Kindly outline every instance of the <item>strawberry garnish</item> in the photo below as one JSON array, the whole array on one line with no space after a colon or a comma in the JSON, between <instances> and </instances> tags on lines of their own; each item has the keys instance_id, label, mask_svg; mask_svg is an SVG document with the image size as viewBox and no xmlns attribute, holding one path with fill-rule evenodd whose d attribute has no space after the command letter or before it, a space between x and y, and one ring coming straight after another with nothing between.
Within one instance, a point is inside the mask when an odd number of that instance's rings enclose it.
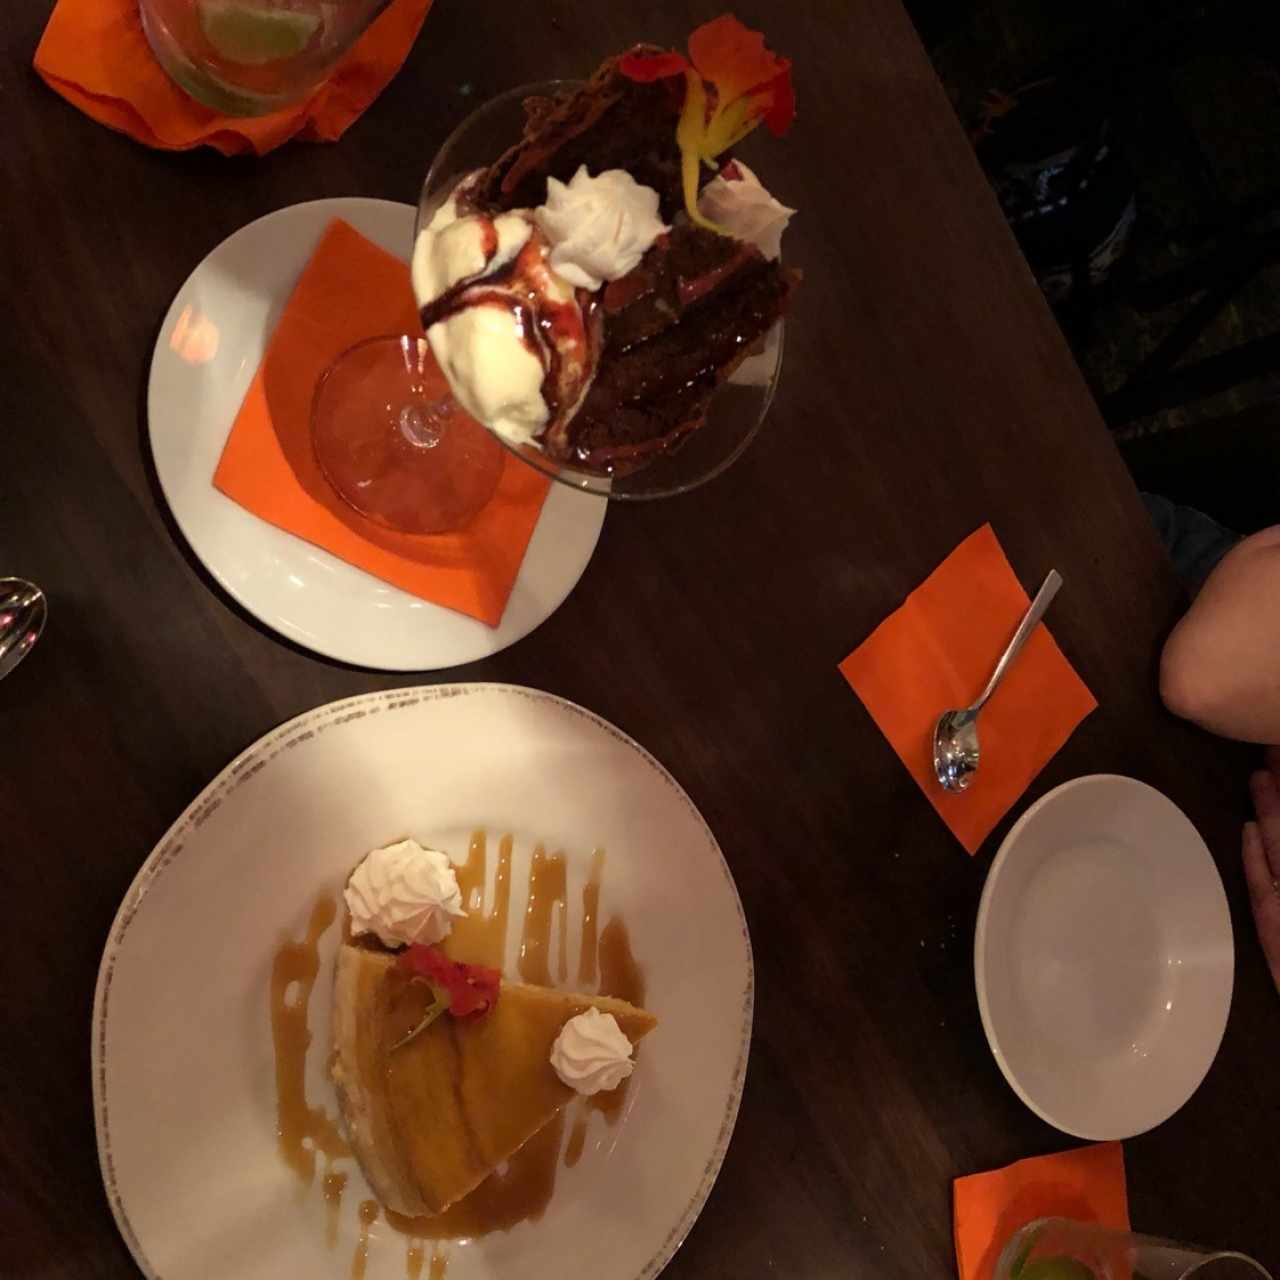
<instances>
[{"instance_id":1,"label":"strawberry garnish","mask_svg":"<svg viewBox=\"0 0 1280 1280\"><path fill-rule=\"evenodd\" d=\"M408 947L398 956L398 965L413 976L427 980L447 1004L448 1011L455 1019L486 1013L498 999L501 977L498 969L452 961L436 946L415 944Z\"/></svg>"}]
</instances>

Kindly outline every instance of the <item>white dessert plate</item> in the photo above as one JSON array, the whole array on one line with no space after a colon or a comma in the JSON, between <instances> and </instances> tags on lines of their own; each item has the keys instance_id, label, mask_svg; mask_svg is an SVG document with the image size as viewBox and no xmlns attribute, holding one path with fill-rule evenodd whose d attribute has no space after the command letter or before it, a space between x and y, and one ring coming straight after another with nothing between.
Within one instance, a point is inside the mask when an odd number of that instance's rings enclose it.
<instances>
[{"instance_id":1,"label":"white dessert plate","mask_svg":"<svg viewBox=\"0 0 1280 1280\"><path fill-rule=\"evenodd\" d=\"M147 403L149 435L161 488L183 535L215 580L250 613L292 642L325 656L367 668L402 671L443 669L495 654L522 638L553 613L577 583L593 553L604 518L607 500L552 485L500 625L496 628L415 597L252 515L215 489L211 481L228 434L288 296L329 221L340 217L387 251L408 258L416 211L411 205L366 198L336 198L285 207L244 226L213 250L182 285L163 322L151 360Z\"/></svg>"},{"instance_id":2,"label":"white dessert plate","mask_svg":"<svg viewBox=\"0 0 1280 1280\"><path fill-rule=\"evenodd\" d=\"M753 1009L753 959L741 903L716 840L684 791L643 748L597 716L553 696L512 686L475 684L406 689L351 698L302 715L268 734L229 765L195 800L143 864L114 921L100 968L92 1023L92 1093L105 1189L123 1237L148 1280L277 1280L282 1277L343 1280L358 1271L359 1204L371 1195L353 1159L338 1160L350 1177L340 1204L335 1244L327 1243L328 1208L318 1180L308 1187L284 1165L276 1142L277 1099L269 993L273 956L285 940L302 938L319 894L338 895L363 852L408 834L463 859L472 830L487 829L491 854L502 832L515 837L506 972L513 973L532 851L539 842L566 855L568 956L578 957L580 892L597 846L606 850L598 920L623 917L660 1026L644 1041L618 1123L592 1113L581 1162L568 1168L563 1150L554 1193L542 1219L446 1247L448 1280L646 1279L659 1274L695 1221L718 1173L734 1125L745 1076ZM321 934L318 977L308 1012L307 1103L337 1117L327 1073L330 985L340 925ZM379 1217L369 1231L365 1280L404 1280L409 1241Z\"/></svg>"},{"instance_id":3,"label":"white dessert plate","mask_svg":"<svg viewBox=\"0 0 1280 1280\"><path fill-rule=\"evenodd\" d=\"M976 927L975 968L979 1012L996 1061L1015 1092L1042 1119L1069 1134L1095 1140L1121 1139L1145 1132L1166 1120L1191 1097L1212 1064L1225 1028L1233 986L1233 936L1225 894L1214 860L1193 825L1171 801L1146 784L1114 774L1076 778L1047 794L1021 817L1002 844L985 884Z\"/></svg>"}]
</instances>

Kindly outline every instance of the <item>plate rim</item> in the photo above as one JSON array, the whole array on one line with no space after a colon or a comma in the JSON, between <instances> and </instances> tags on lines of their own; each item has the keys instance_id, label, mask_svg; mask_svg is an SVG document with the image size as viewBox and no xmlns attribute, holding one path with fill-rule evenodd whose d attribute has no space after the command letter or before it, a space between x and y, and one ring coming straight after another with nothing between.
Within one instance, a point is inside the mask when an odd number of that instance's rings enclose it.
<instances>
[{"instance_id":1,"label":"plate rim","mask_svg":"<svg viewBox=\"0 0 1280 1280\"><path fill-rule=\"evenodd\" d=\"M268 211L239 226L212 246L181 280L166 307L147 358L145 388L146 443L157 484L166 507L192 556L235 603L275 636L326 659L360 669L401 673L443 670L488 658L523 640L551 617L578 585L596 551L608 506L603 506L582 571L561 598L527 630L495 651L441 666L417 661L379 659L376 663L352 656L323 635L308 637L284 631L241 591L233 577L203 552L190 527L190 512L175 500L158 461L155 439L156 360L179 312L179 302L210 259L232 241L265 223L305 209L328 206L332 217L346 217L342 210L354 205L402 210L412 219L416 217L416 207L408 202L368 196L355 195L319 197L287 204ZM417 597L286 530L276 530L386 589L433 607L456 612ZM263 333L264 355L272 333ZM234 413L227 425L228 436L235 419ZM559 485L548 493L547 501L551 501ZM288 294L276 300L283 303Z\"/></svg>"},{"instance_id":2,"label":"plate rim","mask_svg":"<svg viewBox=\"0 0 1280 1280\"><path fill-rule=\"evenodd\" d=\"M1090 1141L1120 1141L1148 1132L1171 1119L1194 1096L1216 1060L1225 1032L1234 992L1234 931L1221 873L1205 839L1179 805L1159 789L1139 779L1116 773L1093 773L1064 781L1040 797L1018 818L1001 843L989 869L982 890L975 927L973 952L975 985L980 1018L989 1049L1007 1083L1022 1102L1041 1120L1063 1133ZM1116 1132L1091 1131L1068 1126L1053 1117L1026 1092L1004 1056L991 1016L985 980L987 933L991 904L1000 875L1025 827L1047 806L1072 790L1102 782L1118 782L1150 793L1176 811L1193 831L1216 879L1220 909L1233 959L1228 971L1221 1024L1204 1068L1185 1096L1165 1116L1144 1127Z\"/></svg>"},{"instance_id":3,"label":"plate rim","mask_svg":"<svg viewBox=\"0 0 1280 1280\"><path fill-rule=\"evenodd\" d=\"M318 705L279 723L234 756L197 794L155 844L134 875L111 921L99 963L90 1018L90 1066L95 1142L103 1188L119 1233L146 1280L160 1280L130 1222L112 1165L106 1087L106 1034L112 976L129 928L152 887L184 848L182 837L209 817L246 768L256 773L267 761L256 759L273 747L278 751L294 744L294 736L319 719L335 720L363 705L418 701L441 701L460 696L500 694L547 702L596 726L636 752L671 788L700 825L718 861L738 915L745 952L746 979L739 1048L730 1083L730 1093L710 1157L692 1198L634 1280L653 1280L667 1266L700 1216L723 1166L736 1124L744 1091L754 1023L755 983L754 952L744 906L727 858L708 822L672 773L639 742L600 715L562 696L539 689L503 682L476 681L411 686L352 695Z\"/></svg>"}]
</instances>

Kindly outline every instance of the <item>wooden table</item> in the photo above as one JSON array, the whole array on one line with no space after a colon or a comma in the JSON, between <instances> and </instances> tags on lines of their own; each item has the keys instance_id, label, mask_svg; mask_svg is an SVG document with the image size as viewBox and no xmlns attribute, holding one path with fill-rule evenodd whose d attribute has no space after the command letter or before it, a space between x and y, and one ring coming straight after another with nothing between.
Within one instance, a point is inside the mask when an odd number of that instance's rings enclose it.
<instances>
[{"instance_id":1,"label":"wooden table","mask_svg":"<svg viewBox=\"0 0 1280 1280\"><path fill-rule=\"evenodd\" d=\"M587 576L554 618L506 654L432 679L502 680L542 687L593 708L647 745L690 791L726 849L750 920L758 969L756 1032L739 1128L707 1209L668 1272L673 1277L951 1275L950 1179L1073 1143L1032 1117L1004 1083L982 1037L972 984L971 933L985 869L1005 827L971 860L942 828L835 666L966 533L991 519L1025 585L1055 565L1066 577L1053 631L1102 704L1031 788L1027 801L1073 775L1112 770L1150 781L1184 807L1220 859L1239 940L1236 995L1222 1052L1195 1098L1159 1130L1125 1144L1135 1226L1243 1249L1280 1266L1280 1217L1276 1215L1280 1010L1251 934L1237 854L1248 755L1174 723L1155 696L1158 645L1184 602L1138 498L897 0L740 2L736 11L795 59L801 113L791 139L771 152L769 184L799 210L788 254L805 272L780 395L760 440L726 477L687 498L611 513ZM177 535L158 493L145 442L143 384L160 317L181 281L210 249L251 218L296 201L350 193L413 201L432 150L478 99L528 79L575 75L640 36L674 44L721 4L613 6L544 0L512 31L509 5L439 0L403 72L338 146L289 145L261 161L151 152L90 122L48 91L28 68L49 5L21 2L0 12L7 356L0 386L0 570L37 579L52 598L51 625L34 655L0 690L4 926L0 934L0 1203L5 1275L67 1277L135 1275L101 1192L91 1116L87 1036L94 975L113 912L142 859L198 789L237 752L279 721L334 698L418 681L343 668L289 647L251 621L212 585Z\"/></svg>"}]
</instances>

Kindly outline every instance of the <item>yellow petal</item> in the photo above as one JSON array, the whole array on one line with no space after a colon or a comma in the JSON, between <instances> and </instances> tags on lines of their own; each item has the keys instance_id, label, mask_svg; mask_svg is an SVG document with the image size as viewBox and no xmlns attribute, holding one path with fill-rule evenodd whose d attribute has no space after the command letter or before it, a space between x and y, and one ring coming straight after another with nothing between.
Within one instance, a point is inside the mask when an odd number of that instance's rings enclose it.
<instances>
[{"instance_id":1,"label":"yellow petal","mask_svg":"<svg viewBox=\"0 0 1280 1280\"><path fill-rule=\"evenodd\" d=\"M713 155L706 152L706 94L703 79L692 69L685 71L686 91L681 117L677 129L677 141L680 147L682 162L682 184L687 213L695 224L723 235L730 234L727 230L703 216L698 209L698 184L701 161L713 159Z\"/></svg>"},{"instance_id":2,"label":"yellow petal","mask_svg":"<svg viewBox=\"0 0 1280 1280\"><path fill-rule=\"evenodd\" d=\"M730 234L726 229L706 218L698 209L698 181L701 159L695 152L685 149L682 153L682 174L686 209L692 221L698 225L722 235Z\"/></svg>"},{"instance_id":3,"label":"yellow petal","mask_svg":"<svg viewBox=\"0 0 1280 1280\"><path fill-rule=\"evenodd\" d=\"M685 73L686 91L681 115L677 128L677 141L682 151L700 152L702 139L706 125L706 94L703 79L692 69L687 69Z\"/></svg>"},{"instance_id":4,"label":"yellow petal","mask_svg":"<svg viewBox=\"0 0 1280 1280\"><path fill-rule=\"evenodd\" d=\"M755 128L763 114L763 106L758 96L743 95L715 112L704 133L703 154L712 157L720 155L738 142Z\"/></svg>"}]
</instances>

